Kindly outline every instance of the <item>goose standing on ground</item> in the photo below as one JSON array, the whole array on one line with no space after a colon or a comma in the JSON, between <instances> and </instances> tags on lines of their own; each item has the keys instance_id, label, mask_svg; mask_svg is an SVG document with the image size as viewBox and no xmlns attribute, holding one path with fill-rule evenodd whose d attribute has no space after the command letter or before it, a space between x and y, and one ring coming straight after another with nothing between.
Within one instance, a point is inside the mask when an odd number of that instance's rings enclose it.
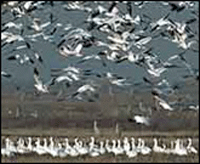
<instances>
[{"instance_id":1,"label":"goose standing on ground","mask_svg":"<svg viewBox=\"0 0 200 164\"><path fill-rule=\"evenodd\" d=\"M9 146L8 150L12 152L10 153L17 153L17 150L15 146L14 147L14 142L12 142L9 138Z\"/></svg>"},{"instance_id":2,"label":"goose standing on ground","mask_svg":"<svg viewBox=\"0 0 200 164\"><path fill-rule=\"evenodd\" d=\"M164 153L165 149L159 146L158 147L158 142L157 138L154 138L153 141L154 141L154 145L152 149L153 149L154 152L159 153Z\"/></svg>"},{"instance_id":3,"label":"goose standing on ground","mask_svg":"<svg viewBox=\"0 0 200 164\"><path fill-rule=\"evenodd\" d=\"M117 141L117 146L114 151L115 156L116 155L120 155L124 153L124 150L121 146L121 140L119 138Z\"/></svg>"},{"instance_id":4,"label":"goose standing on ground","mask_svg":"<svg viewBox=\"0 0 200 164\"><path fill-rule=\"evenodd\" d=\"M145 147L145 143L143 139L139 138L138 139L138 143L139 141L137 148L138 149L140 149L137 151L144 155L151 153L151 148L150 148L146 146Z\"/></svg>"},{"instance_id":5,"label":"goose standing on ground","mask_svg":"<svg viewBox=\"0 0 200 164\"><path fill-rule=\"evenodd\" d=\"M69 141L68 138L63 139L65 140L64 147L65 145L65 151L68 155L72 156L70 155L75 156L79 153L77 152L69 145Z\"/></svg>"},{"instance_id":6,"label":"goose standing on ground","mask_svg":"<svg viewBox=\"0 0 200 164\"><path fill-rule=\"evenodd\" d=\"M77 147L80 145L77 143L77 139L76 138L75 143L73 146L69 146L69 145L68 143L68 147L67 151L68 149L68 154L72 157L76 157L80 154L79 153L76 148ZM66 141L68 142L67 139ZM66 151L66 150L65 149L65 151Z\"/></svg>"},{"instance_id":7,"label":"goose standing on ground","mask_svg":"<svg viewBox=\"0 0 200 164\"><path fill-rule=\"evenodd\" d=\"M20 137L17 142L17 152L21 154L28 153L29 152L26 148L24 144L25 144L24 139ZM34 149L33 150L34 152Z\"/></svg>"},{"instance_id":8,"label":"goose standing on ground","mask_svg":"<svg viewBox=\"0 0 200 164\"><path fill-rule=\"evenodd\" d=\"M91 142L89 144L89 155L93 157L99 156L100 154L98 147L95 143L95 139L92 135L91 138Z\"/></svg>"},{"instance_id":9,"label":"goose standing on ground","mask_svg":"<svg viewBox=\"0 0 200 164\"><path fill-rule=\"evenodd\" d=\"M104 146L104 142L102 141L100 141L100 147L99 151L101 155L104 154L105 154L106 150L103 146Z\"/></svg>"},{"instance_id":10,"label":"goose standing on ground","mask_svg":"<svg viewBox=\"0 0 200 164\"><path fill-rule=\"evenodd\" d=\"M174 147L174 141L171 141L171 148L166 148L166 146L167 145L163 144L164 152L165 154L169 154L173 153Z\"/></svg>"},{"instance_id":11,"label":"goose standing on ground","mask_svg":"<svg viewBox=\"0 0 200 164\"><path fill-rule=\"evenodd\" d=\"M119 125L120 124L116 123L115 132L118 136L119 134Z\"/></svg>"},{"instance_id":12,"label":"goose standing on ground","mask_svg":"<svg viewBox=\"0 0 200 164\"><path fill-rule=\"evenodd\" d=\"M58 151L55 149L54 144L53 137L50 137L50 144L48 148L47 143L47 139L45 138L43 139L44 143L43 148L44 146L45 151L51 155L53 157L59 156L58 155Z\"/></svg>"},{"instance_id":13,"label":"goose standing on ground","mask_svg":"<svg viewBox=\"0 0 200 164\"><path fill-rule=\"evenodd\" d=\"M112 148L109 144L109 139L106 139L105 148L108 153L111 153L112 152Z\"/></svg>"},{"instance_id":14,"label":"goose standing on ground","mask_svg":"<svg viewBox=\"0 0 200 164\"><path fill-rule=\"evenodd\" d=\"M188 142L189 142L187 147L186 148L189 154L190 153L198 154L198 152L192 145L192 139L190 138L188 138Z\"/></svg>"},{"instance_id":15,"label":"goose standing on ground","mask_svg":"<svg viewBox=\"0 0 200 164\"><path fill-rule=\"evenodd\" d=\"M135 140L132 136L131 139L131 149L128 149L128 151L126 151L126 156L127 154L128 158L132 158L136 157L138 153L137 152L135 144Z\"/></svg>"},{"instance_id":16,"label":"goose standing on ground","mask_svg":"<svg viewBox=\"0 0 200 164\"><path fill-rule=\"evenodd\" d=\"M83 141L79 141L79 146L78 151L80 155L86 155L89 151L88 147L84 147L83 145Z\"/></svg>"},{"instance_id":17,"label":"goose standing on ground","mask_svg":"<svg viewBox=\"0 0 200 164\"><path fill-rule=\"evenodd\" d=\"M129 151L131 147L130 148L130 144L127 137L124 137L123 144L123 148L125 152L125 153Z\"/></svg>"},{"instance_id":18,"label":"goose standing on ground","mask_svg":"<svg viewBox=\"0 0 200 164\"><path fill-rule=\"evenodd\" d=\"M32 138L30 137L28 137L28 144L27 148L29 152L32 152L33 148L32 143Z\"/></svg>"},{"instance_id":19,"label":"goose standing on ground","mask_svg":"<svg viewBox=\"0 0 200 164\"><path fill-rule=\"evenodd\" d=\"M47 152L44 147L40 145L40 139L41 138L37 137L37 141L35 142L36 146L36 147L33 148L33 151L37 153L39 155L43 155L47 153Z\"/></svg>"},{"instance_id":20,"label":"goose standing on ground","mask_svg":"<svg viewBox=\"0 0 200 164\"><path fill-rule=\"evenodd\" d=\"M93 125L94 129L95 134L100 134L100 132L97 126L97 121L95 119L94 123L94 127Z\"/></svg>"},{"instance_id":21,"label":"goose standing on ground","mask_svg":"<svg viewBox=\"0 0 200 164\"><path fill-rule=\"evenodd\" d=\"M65 148L63 148L61 143L58 143L58 147L57 150L58 148L57 152L58 156L62 158L66 157L66 156L69 154L65 152Z\"/></svg>"},{"instance_id":22,"label":"goose standing on ground","mask_svg":"<svg viewBox=\"0 0 200 164\"><path fill-rule=\"evenodd\" d=\"M5 139L6 145L6 147L5 148L1 148L1 154L4 156L10 157L14 155L15 152L16 154L17 150L11 142L9 138L7 138Z\"/></svg>"},{"instance_id":23,"label":"goose standing on ground","mask_svg":"<svg viewBox=\"0 0 200 164\"><path fill-rule=\"evenodd\" d=\"M176 144L174 150L172 150L172 153L182 156L184 155L188 155L187 150L187 149L183 147L183 142L178 138L175 142Z\"/></svg>"},{"instance_id":24,"label":"goose standing on ground","mask_svg":"<svg viewBox=\"0 0 200 164\"><path fill-rule=\"evenodd\" d=\"M77 136L74 140L74 144L73 147L77 152L80 146L78 141L78 137Z\"/></svg>"}]
</instances>

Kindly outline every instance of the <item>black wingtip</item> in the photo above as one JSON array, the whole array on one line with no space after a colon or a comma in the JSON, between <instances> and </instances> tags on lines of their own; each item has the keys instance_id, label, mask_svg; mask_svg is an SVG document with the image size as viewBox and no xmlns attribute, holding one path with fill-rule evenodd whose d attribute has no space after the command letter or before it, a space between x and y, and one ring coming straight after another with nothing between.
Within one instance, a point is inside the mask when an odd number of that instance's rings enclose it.
<instances>
[{"instance_id":1,"label":"black wingtip","mask_svg":"<svg viewBox=\"0 0 200 164\"><path fill-rule=\"evenodd\" d=\"M38 77L39 76L39 72L36 67L35 69L34 67L34 75L35 73Z\"/></svg>"},{"instance_id":2,"label":"black wingtip","mask_svg":"<svg viewBox=\"0 0 200 164\"><path fill-rule=\"evenodd\" d=\"M10 78L13 76L10 74L4 74L3 77Z\"/></svg>"},{"instance_id":3,"label":"black wingtip","mask_svg":"<svg viewBox=\"0 0 200 164\"><path fill-rule=\"evenodd\" d=\"M16 60L16 57L15 56L11 56L6 59L8 60Z\"/></svg>"},{"instance_id":4,"label":"black wingtip","mask_svg":"<svg viewBox=\"0 0 200 164\"><path fill-rule=\"evenodd\" d=\"M112 12L113 8L118 4L115 2L113 2L110 7L109 6L108 12Z\"/></svg>"}]
</instances>

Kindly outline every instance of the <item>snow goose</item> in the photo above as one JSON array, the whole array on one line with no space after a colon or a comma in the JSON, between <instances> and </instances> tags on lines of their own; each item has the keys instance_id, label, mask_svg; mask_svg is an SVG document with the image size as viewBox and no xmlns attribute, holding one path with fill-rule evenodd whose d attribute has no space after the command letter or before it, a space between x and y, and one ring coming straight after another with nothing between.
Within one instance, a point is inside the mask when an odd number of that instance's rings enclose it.
<instances>
[{"instance_id":1,"label":"snow goose","mask_svg":"<svg viewBox=\"0 0 200 164\"><path fill-rule=\"evenodd\" d=\"M9 138L7 138L5 139L6 145L6 147L5 148L1 148L1 154L4 156L10 157L14 155L14 153L18 152L17 151L13 144L13 142L11 142Z\"/></svg>"},{"instance_id":2,"label":"snow goose","mask_svg":"<svg viewBox=\"0 0 200 164\"><path fill-rule=\"evenodd\" d=\"M118 144L116 148L116 140L113 139L112 141L113 145L112 147L112 151L115 155L116 156L124 153L124 149L121 147L121 143L119 139L117 140Z\"/></svg>"},{"instance_id":3,"label":"snow goose","mask_svg":"<svg viewBox=\"0 0 200 164\"><path fill-rule=\"evenodd\" d=\"M67 148L68 153L71 157L77 157L79 155L79 151L78 153L77 149L79 145L77 142L78 138L75 139L75 144L72 146L71 147L68 143L68 139L65 139L67 143L67 147L65 150L65 153Z\"/></svg>"},{"instance_id":4,"label":"snow goose","mask_svg":"<svg viewBox=\"0 0 200 164\"><path fill-rule=\"evenodd\" d=\"M123 154L124 152L124 150L121 146L121 140L119 138L117 141L117 149L116 147L117 151L117 154Z\"/></svg>"},{"instance_id":5,"label":"snow goose","mask_svg":"<svg viewBox=\"0 0 200 164\"><path fill-rule=\"evenodd\" d=\"M134 119L136 123L141 124L143 124L149 126L150 124L150 118L142 116L136 115L135 115L133 119Z\"/></svg>"},{"instance_id":6,"label":"snow goose","mask_svg":"<svg viewBox=\"0 0 200 164\"><path fill-rule=\"evenodd\" d=\"M131 149L134 150L132 149L136 150L137 149L135 143L135 138L133 137L131 137Z\"/></svg>"},{"instance_id":7,"label":"snow goose","mask_svg":"<svg viewBox=\"0 0 200 164\"><path fill-rule=\"evenodd\" d=\"M157 109L159 104L163 109L171 111L175 110L168 104L167 103L167 102L155 95L154 96L155 101L156 99L156 103L157 107L156 105Z\"/></svg>"},{"instance_id":8,"label":"snow goose","mask_svg":"<svg viewBox=\"0 0 200 164\"><path fill-rule=\"evenodd\" d=\"M27 153L29 152L24 145L25 143L24 144L24 139L23 139L20 137L17 142L17 153L18 153L22 154Z\"/></svg>"},{"instance_id":9,"label":"snow goose","mask_svg":"<svg viewBox=\"0 0 200 164\"><path fill-rule=\"evenodd\" d=\"M171 148L166 148L166 145L164 144L163 143L164 153L169 154L173 153L174 146L174 142L172 140L171 143Z\"/></svg>"},{"instance_id":10,"label":"snow goose","mask_svg":"<svg viewBox=\"0 0 200 164\"><path fill-rule=\"evenodd\" d=\"M100 147L99 151L101 155L105 153L106 151L106 149L102 146L104 146L104 142L102 141L100 141Z\"/></svg>"},{"instance_id":11,"label":"snow goose","mask_svg":"<svg viewBox=\"0 0 200 164\"><path fill-rule=\"evenodd\" d=\"M42 155L47 153L47 152L44 147L40 145L40 139L41 138L37 137L37 141L35 142L36 146L36 147L33 148L33 151L37 153L38 155Z\"/></svg>"},{"instance_id":12,"label":"snow goose","mask_svg":"<svg viewBox=\"0 0 200 164\"><path fill-rule=\"evenodd\" d=\"M43 84L43 83L40 79L39 71L35 68L34 69L34 79L36 83L35 85L34 83L34 87L38 90L37 91L45 93L49 93L49 91L47 85Z\"/></svg>"},{"instance_id":13,"label":"snow goose","mask_svg":"<svg viewBox=\"0 0 200 164\"><path fill-rule=\"evenodd\" d=\"M34 18L33 21L33 25L32 25L28 28L31 28L35 30L37 32L41 32L43 29L44 28L50 25L52 23L50 21L43 24L42 25L39 18Z\"/></svg>"},{"instance_id":14,"label":"snow goose","mask_svg":"<svg viewBox=\"0 0 200 164\"><path fill-rule=\"evenodd\" d=\"M1 76L8 78L10 78L12 75L3 71L1 71Z\"/></svg>"},{"instance_id":15,"label":"snow goose","mask_svg":"<svg viewBox=\"0 0 200 164\"><path fill-rule=\"evenodd\" d=\"M89 151L88 147L84 146L83 145L83 141L79 141L79 146L78 151L80 155L86 155Z\"/></svg>"},{"instance_id":16,"label":"snow goose","mask_svg":"<svg viewBox=\"0 0 200 164\"><path fill-rule=\"evenodd\" d=\"M95 126L93 126L95 134L100 134L100 132L97 126L97 121L95 120L93 125Z\"/></svg>"},{"instance_id":17,"label":"snow goose","mask_svg":"<svg viewBox=\"0 0 200 164\"><path fill-rule=\"evenodd\" d=\"M125 152L128 152L130 149L130 145L128 141L128 138L126 137L124 137L123 144L123 148Z\"/></svg>"},{"instance_id":18,"label":"snow goose","mask_svg":"<svg viewBox=\"0 0 200 164\"><path fill-rule=\"evenodd\" d=\"M9 138L9 148L8 148L11 152L12 153L17 153L17 150L15 146L14 147L14 142L12 142Z\"/></svg>"},{"instance_id":19,"label":"snow goose","mask_svg":"<svg viewBox=\"0 0 200 164\"><path fill-rule=\"evenodd\" d=\"M129 157L127 158L132 158L136 157L138 153L137 152L137 151L133 149L134 150L130 150L126 152L126 155Z\"/></svg>"},{"instance_id":20,"label":"snow goose","mask_svg":"<svg viewBox=\"0 0 200 164\"><path fill-rule=\"evenodd\" d=\"M109 140L107 138L106 141L105 148L108 153L112 152L112 149L110 145L109 144Z\"/></svg>"},{"instance_id":21,"label":"snow goose","mask_svg":"<svg viewBox=\"0 0 200 164\"><path fill-rule=\"evenodd\" d=\"M132 136L131 138L131 146L132 148L127 151L126 152L126 156L127 154L128 158L135 158L133 157L137 156L138 153L137 152L135 144L135 140Z\"/></svg>"},{"instance_id":22,"label":"snow goose","mask_svg":"<svg viewBox=\"0 0 200 164\"><path fill-rule=\"evenodd\" d=\"M32 143L32 138L30 137L28 137L28 144L27 148L29 152L32 152L33 148Z\"/></svg>"},{"instance_id":23,"label":"snow goose","mask_svg":"<svg viewBox=\"0 0 200 164\"><path fill-rule=\"evenodd\" d=\"M65 151L68 155L69 153L69 151L71 147L69 144L69 142L68 138L64 138L64 142L65 141L63 144L65 148Z\"/></svg>"},{"instance_id":24,"label":"snow goose","mask_svg":"<svg viewBox=\"0 0 200 164\"><path fill-rule=\"evenodd\" d=\"M183 143L179 138L174 142L176 143L175 148L176 149L172 150L173 153L181 156L189 154L187 153L187 149L183 147Z\"/></svg>"},{"instance_id":25,"label":"snow goose","mask_svg":"<svg viewBox=\"0 0 200 164\"><path fill-rule=\"evenodd\" d=\"M97 145L95 145L95 140L93 136L91 138L91 142L89 144L89 155L93 157L99 156L100 154L99 150Z\"/></svg>"},{"instance_id":26,"label":"snow goose","mask_svg":"<svg viewBox=\"0 0 200 164\"><path fill-rule=\"evenodd\" d=\"M89 155L92 157L95 157L100 155L100 153L97 149L93 149L89 151Z\"/></svg>"},{"instance_id":27,"label":"snow goose","mask_svg":"<svg viewBox=\"0 0 200 164\"><path fill-rule=\"evenodd\" d=\"M153 151L157 153L164 153L165 149L159 146L158 147L158 142L157 138L154 138L153 140L154 142Z\"/></svg>"},{"instance_id":28,"label":"snow goose","mask_svg":"<svg viewBox=\"0 0 200 164\"><path fill-rule=\"evenodd\" d=\"M91 143L90 141L89 146L93 148L93 147L97 148L98 147L95 143L95 139L92 135L90 138L91 138Z\"/></svg>"},{"instance_id":29,"label":"snow goose","mask_svg":"<svg viewBox=\"0 0 200 164\"><path fill-rule=\"evenodd\" d=\"M58 151L55 149L53 139L54 138L50 137L50 144L48 148L47 143L47 139L45 138L43 139L44 143L43 147L47 153L48 153L53 157L54 157L58 156Z\"/></svg>"},{"instance_id":30,"label":"snow goose","mask_svg":"<svg viewBox=\"0 0 200 164\"><path fill-rule=\"evenodd\" d=\"M149 147L145 146L145 143L143 139L139 138L138 139L139 142L137 148L138 152L139 152L144 155L151 153L151 149Z\"/></svg>"},{"instance_id":31,"label":"snow goose","mask_svg":"<svg viewBox=\"0 0 200 164\"><path fill-rule=\"evenodd\" d=\"M189 154L190 153L198 154L198 152L192 145L192 139L190 138L188 138L188 142L189 142L187 147L186 148Z\"/></svg>"},{"instance_id":32,"label":"snow goose","mask_svg":"<svg viewBox=\"0 0 200 164\"><path fill-rule=\"evenodd\" d=\"M65 148L63 148L61 143L58 143L57 152L58 156L62 158L66 157L66 156L69 154L65 152Z\"/></svg>"},{"instance_id":33,"label":"snow goose","mask_svg":"<svg viewBox=\"0 0 200 164\"><path fill-rule=\"evenodd\" d=\"M68 47L67 47L63 45L60 47L59 48L59 53L63 56L68 57L70 55L74 55L78 57L84 56L83 55L81 52L83 45L82 43L79 43L74 50L69 50Z\"/></svg>"}]
</instances>

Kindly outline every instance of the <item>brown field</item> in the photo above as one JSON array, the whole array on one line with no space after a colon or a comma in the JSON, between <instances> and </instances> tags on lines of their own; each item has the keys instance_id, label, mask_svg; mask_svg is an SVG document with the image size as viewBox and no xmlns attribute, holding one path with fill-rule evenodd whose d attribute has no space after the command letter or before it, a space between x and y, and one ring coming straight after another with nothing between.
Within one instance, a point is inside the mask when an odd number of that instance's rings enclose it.
<instances>
[{"instance_id":1,"label":"brown field","mask_svg":"<svg viewBox=\"0 0 200 164\"><path fill-rule=\"evenodd\" d=\"M153 147L153 137L161 138L164 143L169 144L169 141L177 138L184 138L186 143L187 136L193 138L193 144L199 151L199 112L185 109L173 112L163 111L153 111L152 119L153 117L152 125L149 127L128 121L132 114L140 114L138 107L139 102L143 102L144 106L149 106L154 108L153 101L148 94L143 94L141 93L136 96L116 95L112 98L106 95L102 97L100 102L89 103L85 102L76 102L56 101L53 97L46 95L39 97L35 97L28 93L23 100L18 96L3 95L1 100L2 104L2 125L1 123L2 141L6 136L11 138L15 141L20 136L26 137L29 136L33 136L46 137L53 136L59 139L63 137L67 137L72 141L76 137L90 141L90 136L94 136L97 142L101 140L123 138L124 136L137 138L140 137L144 139L147 146ZM40 156L36 154L24 155L18 155L14 158L2 158L1 162L73 162L199 162L199 156L191 154L187 156L165 155L166 154L151 153L151 155L139 155L132 159L127 158L125 155L117 156L110 154L106 154L95 158L87 156L74 158L70 157L62 158L53 158L47 155L43 156ZM93 123L95 119L97 121L97 125L100 131L100 134L95 134L93 128ZM116 133L116 126L117 122L119 126L119 133ZM16 116L18 107L20 110L20 114ZM35 112L39 115L35 117L31 114Z\"/></svg>"}]
</instances>

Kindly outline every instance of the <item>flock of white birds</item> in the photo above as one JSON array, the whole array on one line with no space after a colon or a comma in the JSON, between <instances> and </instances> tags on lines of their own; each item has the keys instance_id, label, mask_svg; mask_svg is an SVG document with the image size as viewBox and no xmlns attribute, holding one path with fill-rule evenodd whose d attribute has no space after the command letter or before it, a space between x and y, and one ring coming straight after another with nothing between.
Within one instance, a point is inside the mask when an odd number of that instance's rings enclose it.
<instances>
[{"instance_id":1,"label":"flock of white birds","mask_svg":"<svg viewBox=\"0 0 200 164\"><path fill-rule=\"evenodd\" d=\"M89 143L86 139L80 140L77 136L74 140L74 142L70 142L68 138L54 139L54 137L43 138L37 137L19 137L16 143L8 137L4 137L5 147L1 148L1 155L5 157L5 156L9 157L14 156L17 154L38 153L36 154L41 155L49 154L53 157L59 157L63 158L69 156L74 157L86 155L93 157L101 156L101 155L110 153L115 156L120 155L125 155L129 158L133 158L140 154L143 155L147 155L153 153L157 153L172 154L180 156L186 156L190 154L198 154L198 150L192 146L192 139L188 138L186 142L184 139L177 138L176 140L172 140L170 147L158 138L153 138L153 147L150 147L145 144L145 140L141 138L137 138L137 140L133 137L127 138L129 137L124 137L122 141L119 139L111 139L101 140L95 141L95 137L91 136Z\"/></svg>"}]
</instances>

